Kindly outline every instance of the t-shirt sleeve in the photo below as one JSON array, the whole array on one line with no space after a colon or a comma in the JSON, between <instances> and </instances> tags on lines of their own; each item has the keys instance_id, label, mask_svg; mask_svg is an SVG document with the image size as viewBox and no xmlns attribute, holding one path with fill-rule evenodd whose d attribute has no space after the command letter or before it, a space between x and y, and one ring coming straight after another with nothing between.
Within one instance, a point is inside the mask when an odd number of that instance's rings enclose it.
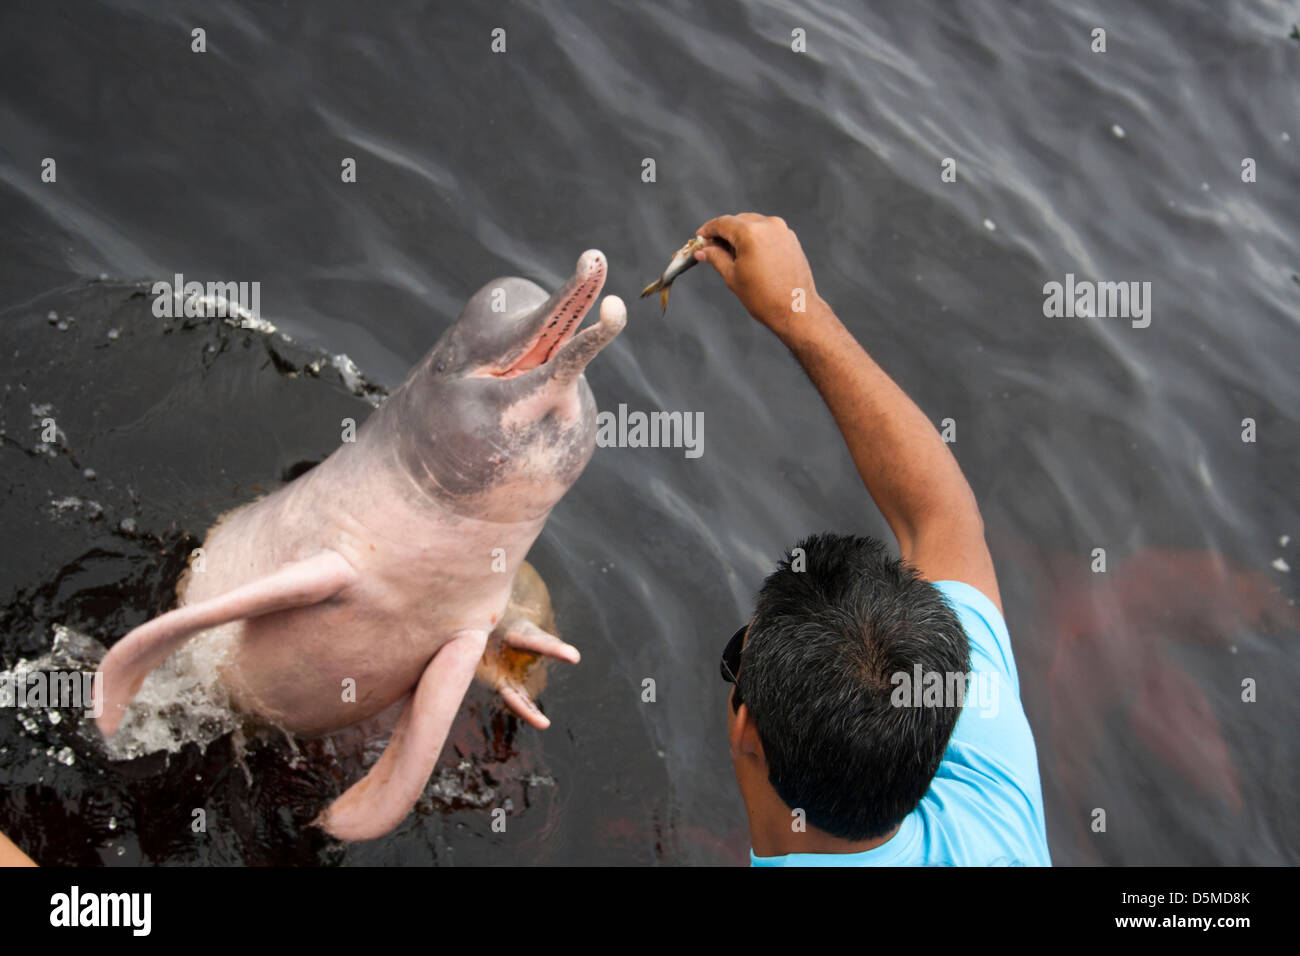
<instances>
[{"instance_id":1,"label":"t-shirt sleeve","mask_svg":"<svg viewBox=\"0 0 1300 956\"><path fill-rule=\"evenodd\" d=\"M972 677L963 709L930 790L945 809L934 814L935 842L943 844L942 858L986 863L1007 856L1023 864L1050 865L1035 742L1020 697L1018 674L1007 625L992 600L971 585L953 581L934 582L962 624L969 641Z\"/></svg>"},{"instance_id":2,"label":"t-shirt sleeve","mask_svg":"<svg viewBox=\"0 0 1300 956\"><path fill-rule=\"evenodd\" d=\"M1005 620L991 600L976 588L968 584L951 580L934 582L936 588L944 595L966 632L970 646L972 671L978 672L992 670L1002 675L1018 698L1019 694L1018 673Z\"/></svg>"}]
</instances>

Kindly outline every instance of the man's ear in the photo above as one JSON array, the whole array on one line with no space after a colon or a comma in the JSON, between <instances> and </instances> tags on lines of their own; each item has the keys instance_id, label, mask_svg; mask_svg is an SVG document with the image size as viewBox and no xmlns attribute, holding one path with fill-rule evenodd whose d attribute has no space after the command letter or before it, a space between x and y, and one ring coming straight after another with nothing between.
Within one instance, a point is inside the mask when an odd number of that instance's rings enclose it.
<instances>
[{"instance_id":1,"label":"man's ear","mask_svg":"<svg viewBox=\"0 0 1300 956\"><path fill-rule=\"evenodd\" d=\"M761 741L758 734L756 725L746 704L742 703L735 712L729 728L729 742L732 759L749 756L764 759Z\"/></svg>"}]
</instances>

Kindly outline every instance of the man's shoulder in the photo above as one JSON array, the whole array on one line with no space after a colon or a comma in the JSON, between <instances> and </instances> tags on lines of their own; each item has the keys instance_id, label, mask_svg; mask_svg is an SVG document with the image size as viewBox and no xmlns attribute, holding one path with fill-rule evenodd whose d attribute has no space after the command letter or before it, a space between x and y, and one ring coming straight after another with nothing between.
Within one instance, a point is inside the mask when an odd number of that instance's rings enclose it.
<instances>
[{"instance_id":1,"label":"man's shoulder","mask_svg":"<svg viewBox=\"0 0 1300 956\"><path fill-rule=\"evenodd\" d=\"M1007 624L1002 614L990 599L975 587L960 581L942 580L931 583L943 596L962 625L971 647L972 669L977 671L992 669L1004 674L1019 695L1018 672Z\"/></svg>"}]
</instances>

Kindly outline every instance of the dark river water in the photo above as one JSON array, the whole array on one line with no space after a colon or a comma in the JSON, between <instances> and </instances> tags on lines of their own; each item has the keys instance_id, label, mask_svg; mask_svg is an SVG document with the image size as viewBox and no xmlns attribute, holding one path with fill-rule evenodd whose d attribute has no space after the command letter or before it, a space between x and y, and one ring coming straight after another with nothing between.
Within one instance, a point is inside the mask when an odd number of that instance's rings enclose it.
<instances>
[{"instance_id":1,"label":"dark river water","mask_svg":"<svg viewBox=\"0 0 1300 956\"><path fill-rule=\"evenodd\" d=\"M1052 855L1057 864L1300 863L1296 592L1300 286L1300 6L1293 2L631 3L7 3L0 7L0 529L0 669L56 653L78 659L164 609L186 556L216 516L330 454L341 417L371 410L342 355L378 390L395 386L484 282L521 274L554 289L587 247L609 256L608 291L629 301L629 327L586 373L600 407L704 413L703 455L663 448L599 448L529 555L551 587L560 634L583 650L581 665L553 667L542 701L554 725L540 734L503 714L487 691L471 690L430 789L399 829L375 843L341 846L305 825L375 756L374 741L296 742L261 732L242 742L216 726L211 742L114 761L78 714L0 708L0 827L42 863L724 864L745 862L749 839L728 756L718 654L782 551L813 530L887 535L829 415L793 360L704 268L677 282L667 315L635 296L705 218L743 209L783 216L799 234L824 298L937 425L951 418L957 456L981 502L1038 750ZM156 320L138 282L186 278L260 282L261 315L293 341L220 323ZM1046 316L1044 286L1069 282L1138 282L1146 316ZM179 694L159 732L187 734L204 721ZM41 421L57 419L60 439L41 446ZM509 807L507 832L493 831L491 808Z\"/></svg>"}]
</instances>

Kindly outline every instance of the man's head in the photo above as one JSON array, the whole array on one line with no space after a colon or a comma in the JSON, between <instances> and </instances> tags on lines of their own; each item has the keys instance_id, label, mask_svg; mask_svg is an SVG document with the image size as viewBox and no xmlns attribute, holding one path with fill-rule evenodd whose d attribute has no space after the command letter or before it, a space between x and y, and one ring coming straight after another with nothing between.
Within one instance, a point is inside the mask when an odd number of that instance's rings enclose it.
<instances>
[{"instance_id":1,"label":"man's head","mask_svg":"<svg viewBox=\"0 0 1300 956\"><path fill-rule=\"evenodd\" d=\"M772 790L787 808L803 810L808 824L840 840L860 842L887 835L916 807L936 772L960 712L957 706L894 706L895 675L936 672L946 676L969 672L969 644L960 623L936 588L870 538L822 534L803 540L764 582L744 644L736 692L744 703L729 715L729 731L738 781L752 816Z\"/></svg>"}]
</instances>

